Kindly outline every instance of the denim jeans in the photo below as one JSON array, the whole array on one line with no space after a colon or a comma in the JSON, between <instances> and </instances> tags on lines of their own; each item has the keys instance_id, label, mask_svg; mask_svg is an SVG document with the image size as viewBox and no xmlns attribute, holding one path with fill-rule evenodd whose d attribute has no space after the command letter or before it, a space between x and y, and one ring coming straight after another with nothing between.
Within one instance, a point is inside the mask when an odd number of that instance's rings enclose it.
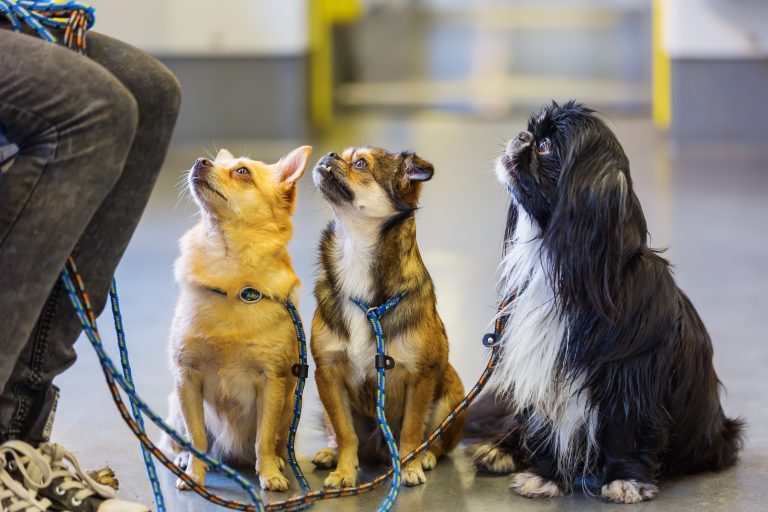
<instances>
[{"instance_id":1,"label":"denim jeans","mask_svg":"<svg viewBox=\"0 0 768 512\"><path fill-rule=\"evenodd\" d=\"M89 32L87 56L31 36L12 32L0 23L0 175L0 442L16 437L32 443L47 440L59 393L52 380L75 362L73 345L82 330L58 276L68 256L74 254L98 314L104 307L113 273L139 221L164 159L178 113L181 90L175 77L162 65L138 49L103 35Z\"/></svg>"}]
</instances>

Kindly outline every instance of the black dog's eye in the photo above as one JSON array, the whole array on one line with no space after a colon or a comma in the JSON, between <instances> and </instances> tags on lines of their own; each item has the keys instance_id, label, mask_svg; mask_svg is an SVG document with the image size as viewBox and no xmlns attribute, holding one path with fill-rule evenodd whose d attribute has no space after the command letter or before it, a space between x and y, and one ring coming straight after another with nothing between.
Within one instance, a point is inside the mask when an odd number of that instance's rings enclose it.
<instances>
[{"instance_id":1,"label":"black dog's eye","mask_svg":"<svg viewBox=\"0 0 768 512\"><path fill-rule=\"evenodd\" d=\"M239 175L244 176L250 175L250 170L246 167L241 167L236 170L235 173Z\"/></svg>"},{"instance_id":2,"label":"black dog's eye","mask_svg":"<svg viewBox=\"0 0 768 512\"><path fill-rule=\"evenodd\" d=\"M359 158L361 159L356 160L353 166L357 169L364 169L368 167L368 163L367 162L364 158Z\"/></svg>"},{"instance_id":3,"label":"black dog's eye","mask_svg":"<svg viewBox=\"0 0 768 512\"><path fill-rule=\"evenodd\" d=\"M550 138L544 138L537 142L536 151L540 154L545 154L550 152L552 144Z\"/></svg>"}]
</instances>

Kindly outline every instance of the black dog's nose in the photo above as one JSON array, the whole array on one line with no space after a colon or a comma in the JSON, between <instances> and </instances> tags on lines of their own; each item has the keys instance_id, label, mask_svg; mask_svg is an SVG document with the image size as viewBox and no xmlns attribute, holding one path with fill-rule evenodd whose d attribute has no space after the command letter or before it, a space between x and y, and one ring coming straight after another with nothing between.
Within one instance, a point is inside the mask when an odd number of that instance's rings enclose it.
<instances>
[{"instance_id":1,"label":"black dog's nose","mask_svg":"<svg viewBox=\"0 0 768 512\"><path fill-rule=\"evenodd\" d=\"M195 167L198 168L207 167L211 167L214 165L213 164L209 159L205 158L198 158L195 162Z\"/></svg>"},{"instance_id":2,"label":"black dog's nose","mask_svg":"<svg viewBox=\"0 0 768 512\"><path fill-rule=\"evenodd\" d=\"M527 131L524 131L520 132L518 136L517 135L518 140L524 143L531 143L533 139L533 134Z\"/></svg>"},{"instance_id":3,"label":"black dog's nose","mask_svg":"<svg viewBox=\"0 0 768 512\"><path fill-rule=\"evenodd\" d=\"M333 152L329 152L326 156L330 159L340 159L339 155L337 153Z\"/></svg>"}]
</instances>

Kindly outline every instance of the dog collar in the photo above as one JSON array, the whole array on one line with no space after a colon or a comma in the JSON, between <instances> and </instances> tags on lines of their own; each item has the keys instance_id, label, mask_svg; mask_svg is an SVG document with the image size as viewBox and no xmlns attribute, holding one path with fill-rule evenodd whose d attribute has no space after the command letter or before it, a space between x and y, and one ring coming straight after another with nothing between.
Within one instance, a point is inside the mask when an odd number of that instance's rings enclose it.
<instances>
[{"instance_id":1,"label":"dog collar","mask_svg":"<svg viewBox=\"0 0 768 512\"><path fill-rule=\"evenodd\" d=\"M251 304L259 301L266 296L257 289L249 286L244 286L237 294L236 298L243 302ZM224 290L218 288L207 286L203 286L203 288L213 293L227 297L230 295Z\"/></svg>"}]
</instances>

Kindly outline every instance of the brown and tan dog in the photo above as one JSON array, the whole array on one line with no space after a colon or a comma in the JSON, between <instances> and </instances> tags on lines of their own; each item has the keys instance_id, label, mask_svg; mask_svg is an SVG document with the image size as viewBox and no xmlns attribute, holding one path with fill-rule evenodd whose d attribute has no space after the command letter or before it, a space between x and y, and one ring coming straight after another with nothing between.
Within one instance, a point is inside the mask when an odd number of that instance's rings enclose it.
<instances>
[{"instance_id":1,"label":"brown and tan dog","mask_svg":"<svg viewBox=\"0 0 768 512\"><path fill-rule=\"evenodd\" d=\"M414 216L422 184L433 176L433 166L412 153L391 154L381 148L349 148L340 156L331 152L319 161L313 172L313 180L333 209L335 217L324 232L320 246L320 271L315 290L318 305L312 324L311 349L317 366L316 379L319 393L332 428L330 435L331 447L319 451L312 462L320 468L337 468L324 480L327 487L349 486L356 483L359 456L370 461L386 460L387 452L375 420L376 374L374 363L375 341L365 314L350 298L355 298L378 306L394 295L406 293L401 303L382 318L387 353L396 360L395 368L387 372L386 415L403 456L416 448L424 438L463 397L463 385L448 359L448 344L444 326L437 312L433 284L418 251ZM426 482L424 470L433 469L438 458L454 448L461 437L463 416L426 452L403 469L403 482L408 486Z\"/></svg>"},{"instance_id":2,"label":"brown and tan dog","mask_svg":"<svg viewBox=\"0 0 768 512\"><path fill-rule=\"evenodd\" d=\"M202 219L180 239L181 255L176 262L175 273L180 290L170 341L170 358L176 386L170 398L170 423L190 439L196 448L232 463L255 463L262 488L273 491L287 491L288 481L282 473L284 449L292 412L292 395L296 384L290 369L299 358L293 322L281 300L294 299L299 282L286 249L293 232L291 217L295 207L296 182L305 170L312 148L305 146L295 150L275 164L270 165L234 156L225 150L220 151L214 161L199 158L189 173L189 189L200 208ZM166 438L166 448L178 455L177 461L186 467L186 473L198 483L205 483L206 465ZM248 302L239 297L245 288L254 288L264 295L259 301ZM176 485L181 490L189 487L179 479Z\"/></svg>"}]
</instances>

